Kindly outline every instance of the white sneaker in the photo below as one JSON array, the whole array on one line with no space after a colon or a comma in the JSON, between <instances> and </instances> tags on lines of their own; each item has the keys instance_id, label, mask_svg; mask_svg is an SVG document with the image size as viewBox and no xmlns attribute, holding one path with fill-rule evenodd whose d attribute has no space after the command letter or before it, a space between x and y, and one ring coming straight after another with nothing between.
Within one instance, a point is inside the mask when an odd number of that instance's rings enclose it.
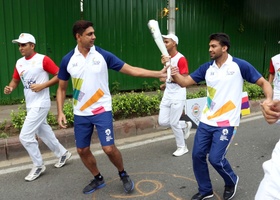
<instances>
[{"instance_id":1,"label":"white sneaker","mask_svg":"<svg viewBox=\"0 0 280 200\"><path fill-rule=\"evenodd\" d=\"M46 170L46 168L43 164L41 167L33 167L30 172L25 178L26 181L32 181L39 177L41 174L42 173Z\"/></svg>"},{"instance_id":2,"label":"white sneaker","mask_svg":"<svg viewBox=\"0 0 280 200\"><path fill-rule=\"evenodd\" d=\"M183 130L185 140L186 138L187 140L190 134L190 130L192 126L192 124L189 120L187 123L186 121L186 126Z\"/></svg>"},{"instance_id":3,"label":"white sneaker","mask_svg":"<svg viewBox=\"0 0 280 200\"><path fill-rule=\"evenodd\" d=\"M185 147L178 147L177 150L173 153L173 157L174 156L178 157L183 155L187 153L188 153L188 149Z\"/></svg>"},{"instance_id":4,"label":"white sneaker","mask_svg":"<svg viewBox=\"0 0 280 200\"><path fill-rule=\"evenodd\" d=\"M66 163L68 159L69 160L72 154L71 154L68 150L65 154L60 157L58 161L54 166L57 168L63 167Z\"/></svg>"}]
</instances>

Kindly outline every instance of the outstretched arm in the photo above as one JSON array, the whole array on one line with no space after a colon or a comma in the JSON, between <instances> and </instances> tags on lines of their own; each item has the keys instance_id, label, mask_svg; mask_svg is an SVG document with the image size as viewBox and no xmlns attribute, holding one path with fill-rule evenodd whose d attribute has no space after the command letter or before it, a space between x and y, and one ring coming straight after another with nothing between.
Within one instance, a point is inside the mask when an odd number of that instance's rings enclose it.
<instances>
[{"instance_id":1,"label":"outstretched arm","mask_svg":"<svg viewBox=\"0 0 280 200\"><path fill-rule=\"evenodd\" d=\"M196 82L192 79L190 75L184 76L180 74L177 67L171 67L171 74L173 81L180 85L182 87L186 87L196 84Z\"/></svg>"},{"instance_id":2,"label":"outstretched arm","mask_svg":"<svg viewBox=\"0 0 280 200\"><path fill-rule=\"evenodd\" d=\"M273 90L271 84L266 80L262 77L257 80L256 84L260 86L262 89L266 98L261 104L262 110L262 112L266 120L269 124L275 123L279 118L280 114L280 102L278 101L272 101L273 94Z\"/></svg>"},{"instance_id":3,"label":"outstretched arm","mask_svg":"<svg viewBox=\"0 0 280 200\"><path fill-rule=\"evenodd\" d=\"M181 75L179 72L179 70L177 66L168 66L171 67L171 75L173 80L172 81L176 82L178 84L182 87L186 87L196 84L196 82L192 79L190 75L185 75L187 74ZM164 66L170 59L170 56L168 56L162 55L161 61Z\"/></svg>"},{"instance_id":4,"label":"outstretched arm","mask_svg":"<svg viewBox=\"0 0 280 200\"><path fill-rule=\"evenodd\" d=\"M166 78L166 69L163 69L159 71L152 70L148 70L143 68L137 67L132 66L126 63L125 63L121 69L120 72L133 76L139 77L143 77L160 78Z\"/></svg>"},{"instance_id":5,"label":"outstretched arm","mask_svg":"<svg viewBox=\"0 0 280 200\"><path fill-rule=\"evenodd\" d=\"M266 101L271 102L273 97L273 90L271 84L266 80L262 77L258 79L256 83L257 85L261 87L263 91L266 98L265 102Z\"/></svg>"},{"instance_id":6,"label":"outstretched arm","mask_svg":"<svg viewBox=\"0 0 280 200\"><path fill-rule=\"evenodd\" d=\"M278 100L273 100L272 102L268 103L265 102L261 103L261 105L263 116L264 116L266 121L270 124L272 124L276 122L280 117L280 101Z\"/></svg>"}]
</instances>

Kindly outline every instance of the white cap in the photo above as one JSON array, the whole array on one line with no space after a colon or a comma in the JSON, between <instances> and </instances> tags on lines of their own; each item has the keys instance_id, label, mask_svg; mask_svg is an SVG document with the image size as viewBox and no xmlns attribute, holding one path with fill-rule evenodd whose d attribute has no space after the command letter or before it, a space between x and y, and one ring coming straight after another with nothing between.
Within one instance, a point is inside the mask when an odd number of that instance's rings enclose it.
<instances>
[{"instance_id":1,"label":"white cap","mask_svg":"<svg viewBox=\"0 0 280 200\"><path fill-rule=\"evenodd\" d=\"M171 34L166 35L162 35L163 38L172 39L178 46L178 37L175 35L171 33Z\"/></svg>"},{"instance_id":2,"label":"white cap","mask_svg":"<svg viewBox=\"0 0 280 200\"><path fill-rule=\"evenodd\" d=\"M20 37L17 39L12 40L12 43L20 43L24 44L29 42L35 44L36 44L36 40L35 40L34 36L28 33L22 33L18 36Z\"/></svg>"}]
</instances>

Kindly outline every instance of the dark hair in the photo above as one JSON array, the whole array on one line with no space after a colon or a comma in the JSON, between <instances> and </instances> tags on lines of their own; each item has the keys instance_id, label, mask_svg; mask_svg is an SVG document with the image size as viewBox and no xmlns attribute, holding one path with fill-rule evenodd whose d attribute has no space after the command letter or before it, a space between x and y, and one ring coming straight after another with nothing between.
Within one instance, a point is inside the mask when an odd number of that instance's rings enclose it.
<instances>
[{"instance_id":1,"label":"dark hair","mask_svg":"<svg viewBox=\"0 0 280 200\"><path fill-rule=\"evenodd\" d=\"M220 45L222 46L226 46L228 47L227 52L229 52L230 46L230 39L228 35L224 33L213 33L215 34L211 34L209 37L210 42L211 40L215 40L219 41Z\"/></svg>"},{"instance_id":2,"label":"dark hair","mask_svg":"<svg viewBox=\"0 0 280 200\"><path fill-rule=\"evenodd\" d=\"M93 23L89 21L83 20L78 20L80 21L76 21L74 24L72 29L73 35L76 41L76 35L78 32L78 34L82 35L85 30L89 27L93 27Z\"/></svg>"}]
</instances>

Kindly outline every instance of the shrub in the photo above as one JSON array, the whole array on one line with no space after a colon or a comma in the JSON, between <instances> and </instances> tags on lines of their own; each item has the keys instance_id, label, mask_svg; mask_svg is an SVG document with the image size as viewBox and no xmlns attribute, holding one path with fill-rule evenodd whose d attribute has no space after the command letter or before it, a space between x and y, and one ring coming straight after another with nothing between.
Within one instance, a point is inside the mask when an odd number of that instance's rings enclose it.
<instances>
[{"instance_id":1,"label":"shrub","mask_svg":"<svg viewBox=\"0 0 280 200\"><path fill-rule=\"evenodd\" d=\"M249 83L245 81L243 87L243 91L246 91L248 94L248 96L250 100L254 100L264 98L264 94L261 87L257 85Z\"/></svg>"},{"instance_id":2,"label":"shrub","mask_svg":"<svg viewBox=\"0 0 280 200\"><path fill-rule=\"evenodd\" d=\"M141 93L132 92L128 93L120 93L112 96L112 112L115 120L125 119L129 118L138 117L148 116L158 114L160 102L164 93L158 89L156 92L148 93L141 92ZM21 129L25 119L26 114L25 103L22 99L21 104L18 108L17 112L13 111L11 113L12 125L14 128ZM262 88L256 85L245 82L243 90L248 92L249 99L253 100L256 99L263 98L264 96ZM72 127L74 123L74 116L73 112L72 99L68 99L64 105L63 111L67 120L68 127ZM208 96L205 87L196 92L187 92L187 99L199 98ZM49 112L47 118L48 123L54 128L58 125L56 116L53 113ZM7 137L7 133L2 131L5 129L1 129L0 137L4 138ZM154 86L158 87L156 82L155 81ZM118 84L115 84L117 88Z\"/></svg>"},{"instance_id":3,"label":"shrub","mask_svg":"<svg viewBox=\"0 0 280 200\"><path fill-rule=\"evenodd\" d=\"M64 104L63 111L67 120L67 125L68 127L72 127L74 123L74 119L73 108L72 100L70 99L68 99Z\"/></svg>"},{"instance_id":4,"label":"shrub","mask_svg":"<svg viewBox=\"0 0 280 200\"><path fill-rule=\"evenodd\" d=\"M21 106L20 104L16 113L14 110L12 110L11 115L11 119L13 127L18 129L19 131L22 127L27 113L25 106L25 102L23 99L21 102ZM64 104L64 106L63 110L67 120L68 126L73 126L73 117L74 119L72 102L73 101L69 100ZM56 115L55 115L50 111L47 116L47 121L52 128L57 128L58 124Z\"/></svg>"},{"instance_id":5,"label":"shrub","mask_svg":"<svg viewBox=\"0 0 280 200\"><path fill-rule=\"evenodd\" d=\"M25 106L25 101L23 100L22 99L21 104L18 108L17 112L16 113L13 109L12 111L10 115L11 115L12 125L16 128L20 130L22 128L27 112Z\"/></svg>"},{"instance_id":6,"label":"shrub","mask_svg":"<svg viewBox=\"0 0 280 200\"><path fill-rule=\"evenodd\" d=\"M150 94L148 95L143 92L139 93L133 93L135 92L114 95L112 99L112 110L114 117L115 120L119 119L123 119L135 117L147 116L157 114L159 110L159 107L160 101L162 97L162 92L158 91L157 92L156 94Z\"/></svg>"},{"instance_id":7,"label":"shrub","mask_svg":"<svg viewBox=\"0 0 280 200\"><path fill-rule=\"evenodd\" d=\"M7 122L5 119L5 121L0 123L0 132L1 130L0 134L0 138L8 138L9 134L6 133L6 128Z\"/></svg>"},{"instance_id":8,"label":"shrub","mask_svg":"<svg viewBox=\"0 0 280 200\"><path fill-rule=\"evenodd\" d=\"M207 96L207 93L206 88L202 88L197 92L192 92L194 93L187 92L187 99L192 99L196 98L205 97Z\"/></svg>"}]
</instances>

